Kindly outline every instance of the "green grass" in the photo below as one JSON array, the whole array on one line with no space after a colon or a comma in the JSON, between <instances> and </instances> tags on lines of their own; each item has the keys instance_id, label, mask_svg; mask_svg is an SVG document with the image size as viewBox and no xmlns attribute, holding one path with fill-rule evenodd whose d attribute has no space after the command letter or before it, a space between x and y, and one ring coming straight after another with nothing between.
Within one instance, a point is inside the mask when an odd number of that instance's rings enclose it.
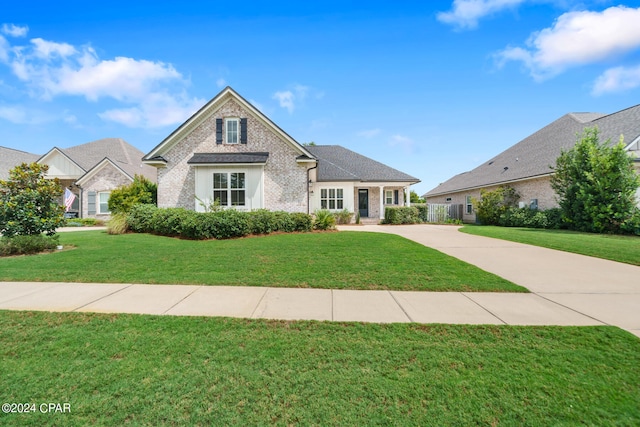
<instances>
[{"instance_id":1,"label":"green grass","mask_svg":"<svg viewBox=\"0 0 640 427\"><path fill-rule=\"evenodd\" d=\"M640 236L628 236L582 233L563 230L548 230L524 228L515 228L491 226L481 226L467 225L459 230L466 233L523 243L585 255L636 265L640 265Z\"/></svg>"},{"instance_id":2,"label":"green grass","mask_svg":"<svg viewBox=\"0 0 640 427\"><path fill-rule=\"evenodd\" d=\"M439 291L493 291L526 292L523 288L471 265L401 237L377 233L348 232L285 234L230 240L191 241L143 234L109 235L101 231L60 233L60 244L73 245L75 249L41 255L0 259L0 281L56 281L79 282L186 284L329 288L334 289L373 289Z\"/></svg>"},{"instance_id":3,"label":"green grass","mask_svg":"<svg viewBox=\"0 0 640 427\"><path fill-rule=\"evenodd\" d=\"M70 403L71 414L0 414L0 424L5 425L301 425L495 425L499 426L592 425L636 426L640 424L640 339L615 327L537 327L296 322L186 317L0 311L0 402Z\"/></svg>"}]
</instances>

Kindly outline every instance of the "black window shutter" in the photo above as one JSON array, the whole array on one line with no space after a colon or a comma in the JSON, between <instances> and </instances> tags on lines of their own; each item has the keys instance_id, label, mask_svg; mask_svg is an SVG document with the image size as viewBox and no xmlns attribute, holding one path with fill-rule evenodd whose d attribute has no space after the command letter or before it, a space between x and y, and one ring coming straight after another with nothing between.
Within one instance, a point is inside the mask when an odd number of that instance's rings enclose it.
<instances>
[{"instance_id":1,"label":"black window shutter","mask_svg":"<svg viewBox=\"0 0 640 427\"><path fill-rule=\"evenodd\" d=\"M247 144L247 118L241 118L240 121L240 140L241 144Z\"/></svg>"},{"instance_id":2,"label":"black window shutter","mask_svg":"<svg viewBox=\"0 0 640 427\"><path fill-rule=\"evenodd\" d=\"M88 194L88 214L91 215L95 215L96 213L96 192L94 191L89 191Z\"/></svg>"},{"instance_id":3,"label":"black window shutter","mask_svg":"<svg viewBox=\"0 0 640 427\"><path fill-rule=\"evenodd\" d=\"M394 204L397 205L399 204L399 192L398 190L394 190Z\"/></svg>"},{"instance_id":4,"label":"black window shutter","mask_svg":"<svg viewBox=\"0 0 640 427\"><path fill-rule=\"evenodd\" d=\"M222 131L223 133L222 127L223 121L221 118L217 118L219 119L216 119L216 144L222 144Z\"/></svg>"}]
</instances>

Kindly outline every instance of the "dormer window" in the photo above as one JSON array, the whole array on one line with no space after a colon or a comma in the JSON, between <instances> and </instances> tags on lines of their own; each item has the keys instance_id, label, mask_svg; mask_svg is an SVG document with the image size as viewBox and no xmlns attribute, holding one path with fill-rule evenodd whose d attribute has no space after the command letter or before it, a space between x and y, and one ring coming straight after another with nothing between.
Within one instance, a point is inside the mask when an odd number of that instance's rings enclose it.
<instances>
[{"instance_id":1,"label":"dormer window","mask_svg":"<svg viewBox=\"0 0 640 427\"><path fill-rule=\"evenodd\" d=\"M239 119L235 118L229 118L225 120L226 138L226 144L237 144L239 141Z\"/></svg>"}]
</instances>

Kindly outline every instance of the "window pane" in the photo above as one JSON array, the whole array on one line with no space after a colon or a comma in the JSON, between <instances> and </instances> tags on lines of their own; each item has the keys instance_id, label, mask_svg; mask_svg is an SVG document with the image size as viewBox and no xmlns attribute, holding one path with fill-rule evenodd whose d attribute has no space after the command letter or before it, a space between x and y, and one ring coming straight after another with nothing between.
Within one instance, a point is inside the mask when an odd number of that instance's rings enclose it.
<instances>
[{"instance_id":1,"label":"window pane","mask_svg":"<svg viewBox=\"0 0 640 427\"><path fill-rule=\"evenodd\" d=\"M236 119L231 119L226 121L227 139L227 143L231 143L230 144L239 142L238 141L238 120Z\"/></svg>"},{"instance_id":2,"label":"window pane","mask_svg":"<svg viewBox=\"0 0 640 427\"><path fill-rule=\"evenodd\" d=\"M337 209L343 209L343 201L342 199L338 199L337 202Z\"/></svg>"},{"instance_id":3,"label":"window pane","mask_svg":"<svg viewBox=\"0 0 640 427\"><path fill-rule=\"evenodd\" d=\"M99 194L99 213L109 213L108 202L110 196L110 192L102 192L100 193Z\"/></svg>"},{"instance_id":4,"label":"window pane","mask_svg":"<svg viewBox=\"0 0 640 427\"><path fill-rule=\"evenodd\" d=\"M243 173L231 173L231 188L244 189L245 187L245 174Z\"/></svg>"},{"instance_id":5,"label":"window pane","mask_svg":"<svg viewBox=\"0 0 640 427\"><path fill-rule=\"evenodd\" d=\"M224 189L228 188L227 179L227 174L225 173L214 173L214 189Z\"/></svg>"},{"instance_id":6,"label":"window pane","mask_svg":"<svg viewBox=\"0 0 640 427\"><path fill-rule=\"evenodd\" d=\"M321 198L326 199L327 197L327 189L321 189Z\"/></svg>"},{"instance_id":7,"label":"window pane","mask_svg":"<svg viewBox=\"0 0 640 427\"><path fill-rule=\"evenodd\" d=\"M234 206L244 206L245 204L245 191L243 190L232 190L231 193L231 205Z\"/></svg>"},{"instance_id":8,"label":"window pane","mask_svg":"<svg viewBox=\"0 0 640 427\"><path fill-rule=\"evenodd\" d=\"M335 209L335 200L333 199L329 199L329 209Z\"/></svg>"},{"instance_id":9,"label":"window pane","mask_svg":"<svg viewBox=\"0 0 640 427\"><path fill-rule=\"evenodd\" d=\"M327 201L326 199L322 199L321 202L321 209L327 209Z\"/></svg>"},{"instance_id":10,"label":"window pane","mask_svg":"<svg viewBox=\"0 0 640 427\"><path fill-rule=\"evenodd\" d=\"M335 190L337 191L337 198L342 199L343 197L343 189L339 189Z\"/></svg>"},{"instance_id":11,"label":"window pane","mask_svg":"<svg viewBox=\"0 0 640 427\"><path fill-rule=\"evenodd\" d=\"M217 200L219 201L221 206L228 206L228 201L227 192L226 190L224 191L214 191L214 201Z\"/></svg>"},{"instance_id":12,"label":"window pane","mask_svg":"<svg viewBox=\"0 0 640 427\"><path fill-rule=\"evenodd\" d=\"M329 198L335 198L335 189L329 189Z\"/></svg>"}]
</instances>

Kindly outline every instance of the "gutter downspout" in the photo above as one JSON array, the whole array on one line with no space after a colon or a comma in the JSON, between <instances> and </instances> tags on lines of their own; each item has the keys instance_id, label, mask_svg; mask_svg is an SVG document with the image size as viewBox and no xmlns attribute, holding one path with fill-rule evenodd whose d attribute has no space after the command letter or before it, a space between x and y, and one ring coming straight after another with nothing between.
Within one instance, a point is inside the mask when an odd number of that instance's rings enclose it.
<instances>
[{"instance_id":1,"label":"gutter downspout","mask_svg":"<svg viewBox=\"0 0 640 427\"><path fill-rule=\"evenodd\" d=\"M310 185L310 171L314 169L317 169L318 165L316 161L316 165L314 167L310 168L307 169L307 178L306 182L307 188L307 214L311 215L310 214L310 193L309 189Z\"/></svg>"}]
</instances>

